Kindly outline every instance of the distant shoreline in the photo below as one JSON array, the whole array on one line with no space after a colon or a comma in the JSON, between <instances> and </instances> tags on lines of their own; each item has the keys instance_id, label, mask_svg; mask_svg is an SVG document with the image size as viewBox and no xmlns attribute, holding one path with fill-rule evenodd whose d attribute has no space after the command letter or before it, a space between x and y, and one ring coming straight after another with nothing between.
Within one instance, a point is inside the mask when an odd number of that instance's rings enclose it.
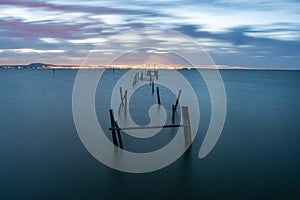
<instances>
[{"instance_id":1,"label":"distant shoreline","mask_svg":"<svg viewBox=\"0 0 300 200\"><path fill-rule=\"evenodd\" d=\"M216 70L258 70L267 71L265 70L274 71L299 71L300 69L274 68L252 68L248 67L230 66L225 65L203 66L195 66L191 67L185 66L175 66L175 65L156 67L146 67L143 65L125 65L103 66L88 66L66 65L57 65L38 63L31 63L33 64L25 65L0 65L0 69L129 69L150 70L172 70L193 69L200 69L207 70L211 69Z\"/></svg>"}]
</instances>

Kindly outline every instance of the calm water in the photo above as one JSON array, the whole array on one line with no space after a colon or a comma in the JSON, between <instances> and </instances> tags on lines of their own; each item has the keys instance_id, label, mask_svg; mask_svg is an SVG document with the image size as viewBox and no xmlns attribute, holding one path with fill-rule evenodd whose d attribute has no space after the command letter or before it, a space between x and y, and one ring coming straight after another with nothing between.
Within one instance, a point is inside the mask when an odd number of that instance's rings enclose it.
<instances>
[{"instance_id":1,"label":"calm water","mask_svg":"<svg viewBox=\"0 0 300 200\"><path fill-rule=\"evenodd\" d=\"M180 72L188 78L198 94L201 116L200 128L192 147L179 159L168 167L155 172L143 174L129 174L116 171L105 166L92 157L81 143L76 131L72 114L72 89L77 70L56 70L55 77L52 70L14 70L0 70L0 126L0 199L126 199L256 199L289 199L299 197L300 141L300 71L259 71L221 70L227 94L227 116L222 134L217 144L211 153L203 159L198 159L198 152L208 126L210 113L209 95L202 78L194 74L195 70L181 70ZM107 85L98 88L96 95L96 103L97 115L108 120L101 121L102 127L109 126L107 107L110 98L106 98L116 81L126 71L122 70L107 70L102 81ZM133 151L147 151L162 147L170 139L170 135L160 138L153 138L152 144L155 143L155 147L141 140L132 142L129 138L124 138L127 148ZM167 89L161 88L162 99L176 98L168 93ZM130 103L139 104L141 96L137 94ZM147 123L148 118L142 119L136 116L135 120L140 124ZM152 105L154 100L150 98L141 103ZM142 95L145 88L141 88Z\"/></svg>"}]
</instances>

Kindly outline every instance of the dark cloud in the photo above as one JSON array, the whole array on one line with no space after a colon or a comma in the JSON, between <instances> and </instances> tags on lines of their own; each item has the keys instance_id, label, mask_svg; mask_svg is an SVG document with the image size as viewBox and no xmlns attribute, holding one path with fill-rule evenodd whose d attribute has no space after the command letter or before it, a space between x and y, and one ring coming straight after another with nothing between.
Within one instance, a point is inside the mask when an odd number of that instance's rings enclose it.
<instances>
[{"instance_id":1,"label":"dark cloud","mask_svg":"<svg viewBox=\"0 0 300 200\"><path fill-rule=\"evenodd\" d=\"M235 49L241 52L236 54L226 53L220 54L212 52L211 54L217 63L221 64L225 63L233 65L239 65L259 67L266 66L275 66L283 68L286 67L299 68L300 59L300 55L299 51L300 47L300 41L286 41L274 39L262 38L258 38L247 36L245 33L253 31L250 27L242 27L230 29L229 31L222 33L212 33L205 31L199 31L199 26L188 25L184 25L176 29L194 38L208 38L224 42L233 44ZM248 45L250 47L246 48L240 47L244 45ZM218 45L213 48L218 50ZM273 29L269 31L275 31ZM263 52L265 53L258 53Z\"/></svg>"}]
</instances>

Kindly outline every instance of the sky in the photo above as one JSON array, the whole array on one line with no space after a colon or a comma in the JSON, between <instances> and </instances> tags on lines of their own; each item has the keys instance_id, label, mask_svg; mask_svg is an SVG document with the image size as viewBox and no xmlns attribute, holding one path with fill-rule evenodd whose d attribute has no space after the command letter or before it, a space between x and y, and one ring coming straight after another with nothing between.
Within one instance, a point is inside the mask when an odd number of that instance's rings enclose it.
<instances>
[{"instance_id":1,"label":"sky","mask_svg":"<svg viewBox=\"0 0 300 200\"><path fill-rule=\"evenodd\" d=\"M147 0L128 0L124 1L90 0L0 0L0 64L28 64L34 62L39 62L57 64L69 64L80 65L92 49L101 46L102 56L114 54L118 50L118 45L111 45L106 38L115 37L122 33L134 29L144 28L173 30L186 35L201 45L209 54L216 64L254 68L300 69L300 1L294 0L275 0L271 1L261 0L254 1L240 0ZM119 47L143 39L135 36L129 36L120 41Z\"/></svg>"}]
</instances>

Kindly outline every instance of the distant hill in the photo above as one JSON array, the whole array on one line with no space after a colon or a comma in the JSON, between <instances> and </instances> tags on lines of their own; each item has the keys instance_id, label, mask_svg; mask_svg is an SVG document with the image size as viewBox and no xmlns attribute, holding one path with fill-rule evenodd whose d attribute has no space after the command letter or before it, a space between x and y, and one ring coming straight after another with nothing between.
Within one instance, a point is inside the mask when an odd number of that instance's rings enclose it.
<instances>
[{"instance_id":1,"label":"distant hill","mask_svg":"<svg viewBox=\"0 0 300 200\"><path fill-rule=\"evenodd\" d=\"M24 65L3 65L1 66L0 64L0 68L29 68L33 69L40 68L48 68L50 66L56 66L52 64L38 63L30 63L32 64Z\"/></svg>"},{"instance_id":2,"label":"distant hill","mask_svg":"<svg viewBox=\"0 0 300 200\"><path fill-rule=\"evenodd\" d=\"M48 66L54 66L52 64L38 63L32 63L23 67L32 68L40 68Z\"/></svg>"}]
</instances>

